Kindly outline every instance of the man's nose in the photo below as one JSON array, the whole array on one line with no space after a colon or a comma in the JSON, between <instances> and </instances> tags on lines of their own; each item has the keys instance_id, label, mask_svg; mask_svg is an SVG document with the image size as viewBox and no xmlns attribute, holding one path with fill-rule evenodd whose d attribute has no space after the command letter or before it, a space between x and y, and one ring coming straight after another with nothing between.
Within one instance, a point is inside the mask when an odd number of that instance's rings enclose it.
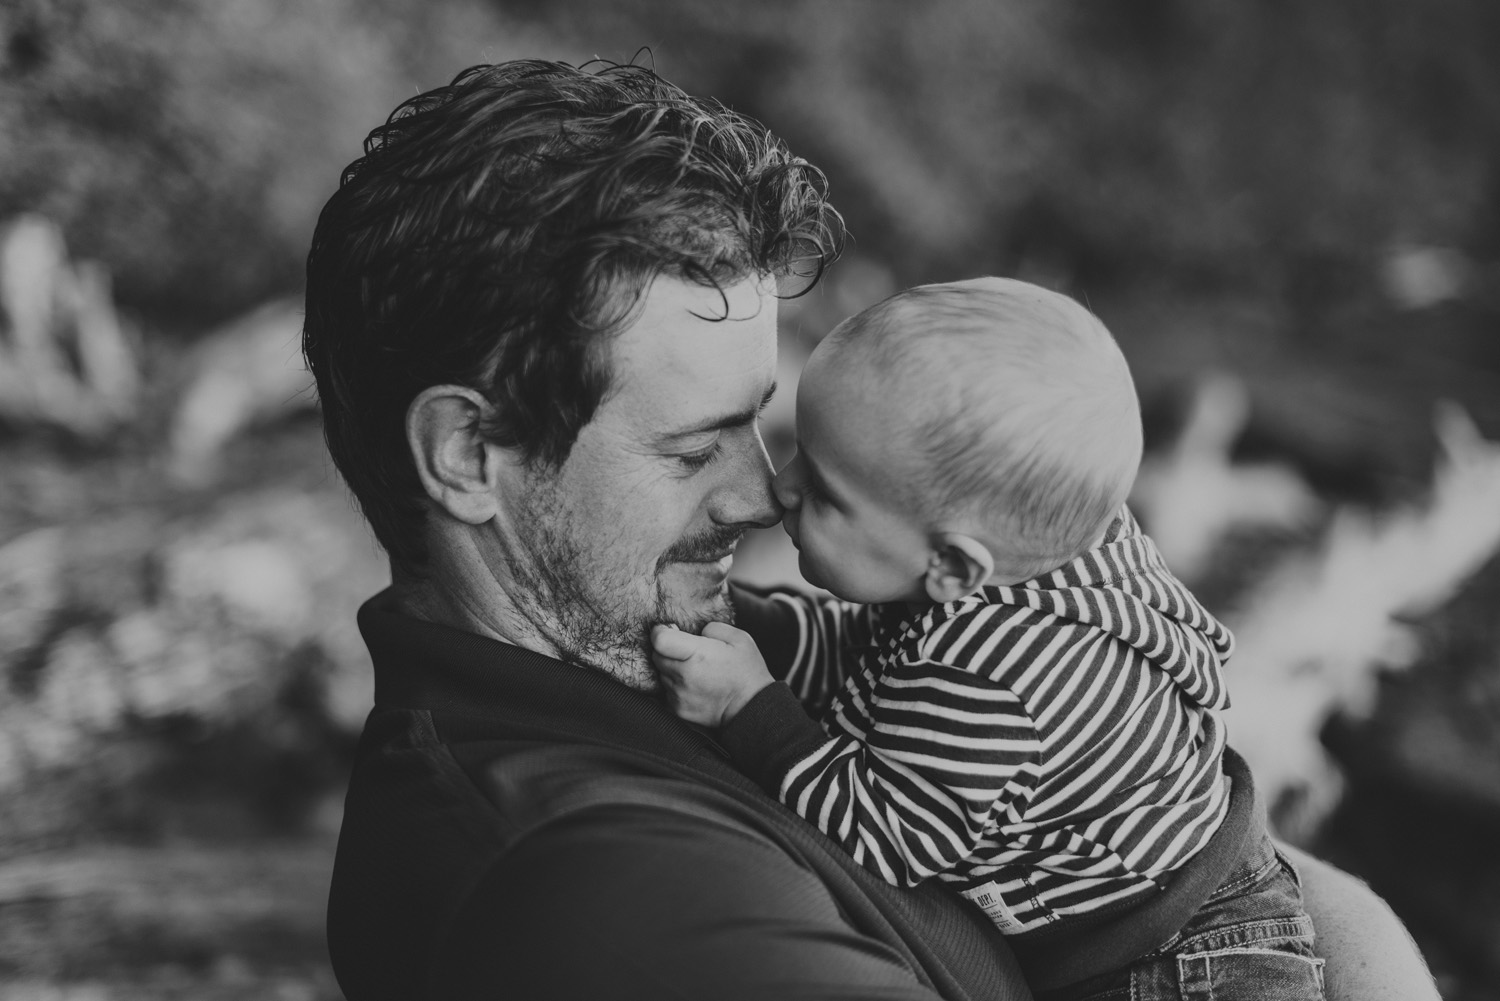
<instances>
[{"instance_id":1,"label":"man's nose","mask_svg":"<svg viewBox=\"0 0 1500 1001\"><path fill-rule=\"evenodd\" d=\"M710 514L717 523L726 525L749 524L761 527L773 527L782 517L782 507L772 490L773 468L758 431L744 449L735 449L733 461L723 463L724 479L711 498Z\"/></svg>"}]
</instances>

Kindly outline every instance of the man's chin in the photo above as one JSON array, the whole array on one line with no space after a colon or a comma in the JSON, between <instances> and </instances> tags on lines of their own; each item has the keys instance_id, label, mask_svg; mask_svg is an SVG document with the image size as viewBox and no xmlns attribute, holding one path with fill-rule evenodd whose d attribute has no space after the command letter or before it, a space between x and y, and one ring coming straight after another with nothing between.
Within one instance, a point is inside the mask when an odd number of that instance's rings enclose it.
<instances>
[{"instance_id":1,"label":"man's chin","mask_svg":"<svg viewBox=\"0 0 1500 1001\"><path fill-rule=\"evenodd\" d=\"M727 574L730 560L726 559L713 564L695 563L678 563L669 565L658 578L658 603L659 621L669 622L684 630L697 633L710 621L733 622L733 608L729 599Z\"/></svg>"}]
</instances>

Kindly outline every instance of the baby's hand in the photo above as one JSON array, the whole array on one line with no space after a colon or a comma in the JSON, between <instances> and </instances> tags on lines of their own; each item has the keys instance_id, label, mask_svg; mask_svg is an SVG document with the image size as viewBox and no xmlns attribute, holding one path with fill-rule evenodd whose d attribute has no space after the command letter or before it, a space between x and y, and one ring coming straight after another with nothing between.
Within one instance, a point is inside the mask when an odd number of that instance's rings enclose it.
<instances>
[{"instance_id":1,"label":"baby's hand","mask_svg":"<svg viewBox=\"0 0 1500 1001\"><path fill-rule=\"evenodd\" d=\"M752 638L746 633L725 623L710 622L699 636L665 625L654 626L651 633L654 661L668 693L670 703L677 714L690 722L719 728L730 722L750 699L773 680Z\"/></svg>"}]
</instances>

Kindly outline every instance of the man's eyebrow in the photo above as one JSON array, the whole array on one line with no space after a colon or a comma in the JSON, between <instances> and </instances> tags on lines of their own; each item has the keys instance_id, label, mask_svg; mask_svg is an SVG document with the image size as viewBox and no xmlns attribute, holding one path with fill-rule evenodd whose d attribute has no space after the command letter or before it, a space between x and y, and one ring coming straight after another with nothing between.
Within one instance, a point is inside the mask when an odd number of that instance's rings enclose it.
<instances>
[{"instance_id":1,"label":"man's eyebrow","mask_svg":"<svg viewBox=\"0 0 1500 1001\"><path fill-rule=\"evenodd\" d=\"M758 404L736 412L716 417L711 417L691 426L667 432L659 436L660 441L669 441L694 435L743 426L753 423L767 408L777 389L777 385L772 383Z\"/></svg>"}]
</instances>

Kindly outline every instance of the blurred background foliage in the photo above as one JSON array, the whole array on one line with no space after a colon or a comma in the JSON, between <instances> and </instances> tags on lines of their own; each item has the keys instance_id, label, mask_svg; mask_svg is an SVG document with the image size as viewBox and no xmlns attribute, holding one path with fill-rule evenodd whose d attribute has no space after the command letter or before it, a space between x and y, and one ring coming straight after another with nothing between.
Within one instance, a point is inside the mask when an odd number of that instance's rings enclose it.
<instances>
[{"instance_id":1,"label":"blurred background foliage","mask_svg":"<svg viewBox=\"0 0 1500 1001\"><path fill-rule=\"evenodd\" d=\"M1339 508L1377 514L1423 504L1441 462L1432 409L1442 399L1463 407L1484 439L1500 435L1500 6L1485 0L1310 0L1304 3L1190 0L843 0L6 0L0 7L0 224L29 215L53 221L72 258L102 264L144 384L133 416L110 434L80 434L0 412L0 621L5 677L0 727L0 993L8 997L337 997L321 959L321 877L337 821L343 769L368 696L352 608L380 584L381 563L327 468L292 367L301 265L317 213L366 133L400 101L474 63L519 58L650 60L666 78L763 120L828 174L853 240L824 286L785 310L788 363L840 317L899 286L992 272L1028 278L1084 299L1121 338L1147 402L1148 442L1160 457L1192 422L1205 373L1226 373L1242 398L1223 461L1273 464L1305 485L1325 514L1224 541L1196 584L1231 608L1281 555L1330 553ZM1465 514L1480 558L1420 609L1403 678L1369 678L1370 693L1303 727L1333 749L1351 794L1303 838L1375 882L1413 923L1450 999L1500 997L1500 775L1499 571L1479 540L1489 523ZM234 346L264 327L273 361L242 377L256 352ZM235 410L222 431L202 431L213 406ZM782 564L750 551L746 570L773 575Z\"/></svg>"},{"instance_id":2,"label":"blurred background foliage","mask_svg":"<svg viewBox=\"0 0 1500 1001\"><path fill-rule=\"evenodd\" d=\"M471 62L527 55L628 60L644 44L667 76L771 123L799 152L826 168L855 237L853 251L888 267L896 284L990 272L1030 276L1086 296L1126 340L1191 342L1195 356L1145 365L1147 382L1205 363L1296 368L1298 393L1330 363L1344 368L1331 387L1338 415L1303 445L1374 472L1419 472L1432 444L1424 414L1373 457L1361 454L1377 396L1458 395L1487 427L1500 417L1493 393L1470 362L1495 363L1489 328L1500 227L1499 9L1476 0L1336 0L1291 4L1126 0L1110 4L1021 0L711 3L694 0L569 0L557 2L286 0L12 0L1 13L6 59L0 77L0 219L27 209L58 221L75 255L103 261L114 275L117 299L164 332L189 336L274 294L296 291L307 236L323 199L365 132L399 101ZM1458 251L1452 280L1471 290L1445 318L1394 316L1382 280L1409 247ZM1424 384L1392 393L1393 372Z\"/></svg>"},{"instance_id":3,"label":"blurred background foliage","mask_svg":"<svg viewBox=\"0 0 1500 1001\"><path fill-rule=\"evenodd\" d=\"M1410 241L1494 254L1500 201L1495 152L1500 141L1500 11L1474 0L1276 4L1130 0L1104 5L1016 0L712 3L695 0L572 0L540 3L224 0L14 0L6 6L0 211L38 210L61 222L76 253L110 264L123 303L220 318L296 283L307 233L326 191L366 130L402 97L445 80L456 65L528 54L627 59L643 44L670 78L764 119L830 174L863 250L890 258L903 282L984 270L1063 269L1088 286L1166 280L1185 287L1244 291L1284 301L1301 316L1372 283L1383 250Z\"/></svg>"}]
</instances>

